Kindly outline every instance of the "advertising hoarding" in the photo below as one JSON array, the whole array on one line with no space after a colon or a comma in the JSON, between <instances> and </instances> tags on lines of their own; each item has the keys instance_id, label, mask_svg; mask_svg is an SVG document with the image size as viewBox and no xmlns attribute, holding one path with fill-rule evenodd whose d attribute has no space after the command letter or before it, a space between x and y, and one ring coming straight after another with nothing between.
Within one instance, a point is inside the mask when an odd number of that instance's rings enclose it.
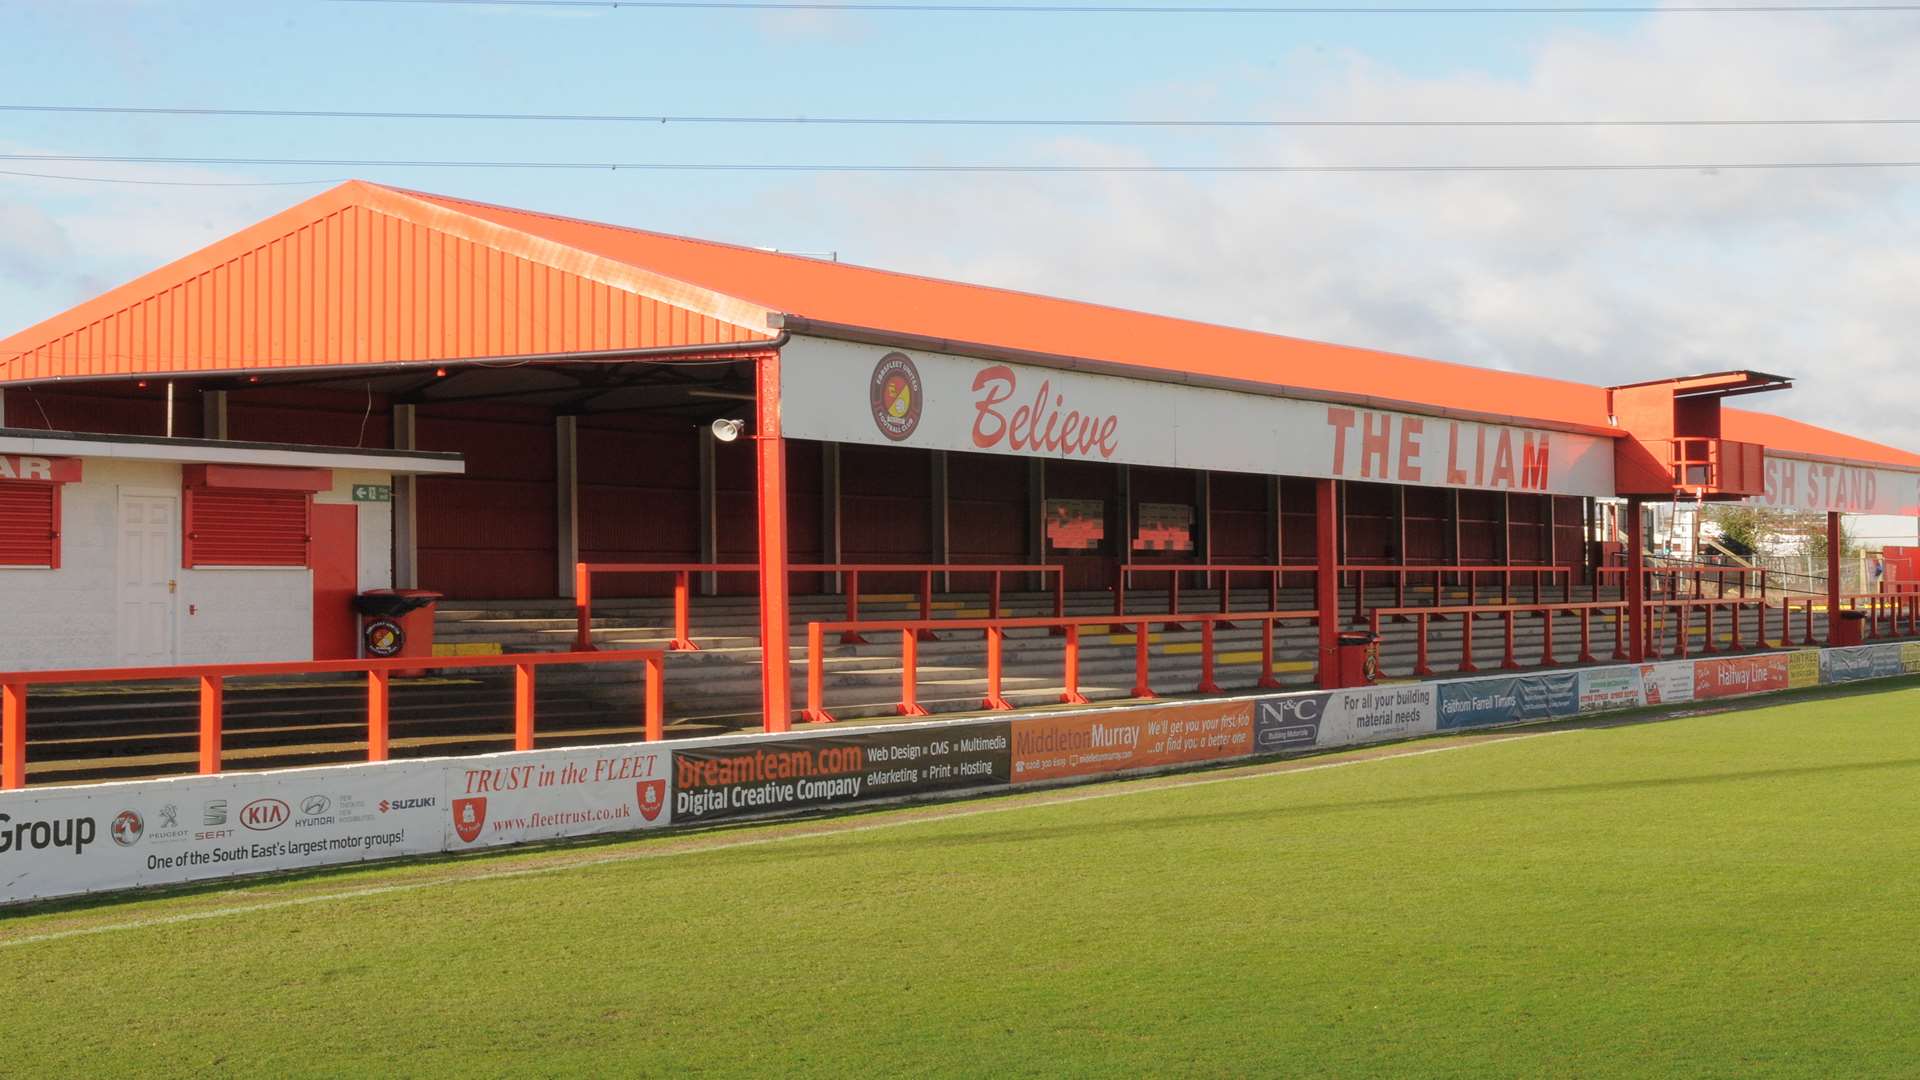
<instances>
[{"instance_id":1,"label":"advertising hoarding","mask_svg":"<svg viewBox=\"0 0 1920 1080\"><path fill-rule=\"evenodd\" d=\"M1696 678L1693 661L1673 661L1641 665L1639 669L1643 687L1645 703L1650 706L1681 703L1693 701Z\"/></svg>"},{"instance_id":2,"label":"advertising hoarding","mask_svg":"<svg viewBox=\"0 0 1920 1080\"><path fill-rule=\"evenodd\" d=\"M1433 733L1436 729L1436 690L1434 684L1410 683L1332 691L1318 734L1318 746L1336 747Z\"/></svg>"},{"instance_id":3,"label":"advertising hoarding","mask_svg":"<svg viewBox=\"0 0 1920 1080\"><path fill-rule=\"evenodd\" d=\"M0 792L0 900L13 901L131 887L169 885L259 872L304 869L398 855L438 852L444 846L448 819L441 772L437 765L401 762L378 766L345 766Z\"/></svg>"},{"instance_id":4,"label":"advertising hoarding","mask_svg":"<svg viewBox=\"0 0 1920 1080\"><path fill-rule=\"evenodd\" d=\"M451 850L665 826L671 821L670 754L665 748L632 745L527 752L501 757L449 761L445 768Z\"/></svg>"},{"instance_id":5,"label":"advertising hoarding","mask_svg":"<svg viewBox=\"0 0 1920 1080\"><path fill-rule=\"evenodd\" d=\"M1242 699L1149 707L1136 710L1040 717L1012 721L1012 781L1018 784L1106 774L1153 767L1208 762L1252 754L1255 702Z\"/></svg>"},{"instance_id":6,"label":"advertising hoarding","mask_svg":"<svg viewBox=\"0 0 1920 1080\"><path fill-rule=\"evenodd\" d=\"M1694 699L1701 700L1789 689L1791 684L1791 663L1788 654L1776 653L1694 661Z\"/></svg>"},{"instance_id":7,"label":"advertising hoarding","mask_svg":"<svg viewBox=\"0 0 1920 1080\"><path fill-rule=\"evenodd\" d=\"M1322 723L1334 695L1330 691L1286 695L1260 699L1256 712L1255 737L1255 753L1283 753L1310 750L1322 744L1320 734Z\"/></svg>"},{"instance_id":8,"label":"advertising hoarding","mask_svg":"<svg viewBox=\"0 0 1920 1080\"><path fill-rule=\"evenodd\" d=\"M967 725L869 731L764 741L752 740L674 750L673 819L687 823L827 807L879 799L1006 784L1009 778L1009 723L993 721Z\"/></svg>"},{"instance_id":9,"label":"advertising hoarding","mask_svg":"<svg viewBox=\"0 0 1920 1080\"><path fill-rule=\"evenodd\" d=\"M1806 460L1768 453L1764 455L1765 493L1744 500L1749 504L1802 513L1829 512L1907 516L1920 514L1920 473Z\"/></svg>"},{"instance_id":10,"label":"advertising hoarding","mask_svg":"<svg viewBox=\"0 0 1920 1080\"><path fill-rule=\"evenodd\" d=\"M1641 671L1634 667L1608 667L1580 671L1578 710L1582 713L1635 708L1646 703Z\"/></svg>"},{"instance_id":11,"label":"advertising hoarding","mask_svg":"<svg viewBox=\"0 0 1920 1080\"><path fill-rule=\"evenodd\" d=\"M1581 711L1580 676L1573 672L1540 675L1454 681L1438 684L1438 724L1440 731L1577 715Z\"/></svg>"},{"instance_id":12,"label":"advertising hoarding","mask_svg":"<svg viewBox=\"0 0 1920 1080\"><path fill-rule=\"evenodd\" d=\"M1422 486L1611 497L1614 493L1614 441L1609 437L1273 396L861 344L798 335L782 347L782 430L787 437L1169 467L1377 481Z\"/></svg>"}]
</instances>

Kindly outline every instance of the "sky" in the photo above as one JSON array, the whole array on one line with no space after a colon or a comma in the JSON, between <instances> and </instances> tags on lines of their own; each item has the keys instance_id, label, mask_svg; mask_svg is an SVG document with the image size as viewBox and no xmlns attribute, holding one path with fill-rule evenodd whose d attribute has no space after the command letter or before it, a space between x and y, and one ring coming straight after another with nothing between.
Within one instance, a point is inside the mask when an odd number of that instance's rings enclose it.
<instances>
[{"instance_id":1,"label":"sky","mask_svg":"<svg viewBox=\"0 0 1920 1080\"><path fill-rule=\"evenodd\" d=\"M676 172L342 166L206 166L2 161L0 171L145 182L129 184L0 175L0 337L33 323L351 177L557 213L1099 302L1410 354L1604 384L1742 366L1801 379L1796 389L1740 402L1920 451L1915 305L1920 289L1920 169L1223 175ZM596 114L1308 120L1920 119L1920 13L1806 14L1169 16L745 12L274 0L212 4L155 0L9 0L0 7L0 104ZM0 110L0 154L398 160L899 164L1629 164L1920 160L1920 125L1572 128L1133 129L222 118L51 114Z\"/></svg>"}]
</instances>

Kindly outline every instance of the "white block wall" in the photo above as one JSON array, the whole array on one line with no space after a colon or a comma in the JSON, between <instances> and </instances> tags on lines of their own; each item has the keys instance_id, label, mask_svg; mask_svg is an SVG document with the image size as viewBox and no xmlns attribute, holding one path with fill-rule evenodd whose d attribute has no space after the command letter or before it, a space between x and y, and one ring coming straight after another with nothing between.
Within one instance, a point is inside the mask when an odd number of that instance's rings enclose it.
<instances>
[{"instance_id":1,"label":"white block wall","mask_svg":"<svg viewBox=\"0 0 1920 1080\"><path fill-rule=\"evenodd\" d=\"M0 567L0 671L118 666L118 492L124 487L153 492L181 492L181 464L110 459L85 459L82 482L65 485L62 492L62 566L58 570ZM176 660L178 664L312 660L313 621L311 571L305 568L179 569L175 624ZM362 590L391 585L391 503L360 503L358 576ZM391 484L389 473L336 470L334 490L316 495L319 502L349 503L353 483ZM180 560L175 538L174 565Z\"/></svg>"}]
</instances>

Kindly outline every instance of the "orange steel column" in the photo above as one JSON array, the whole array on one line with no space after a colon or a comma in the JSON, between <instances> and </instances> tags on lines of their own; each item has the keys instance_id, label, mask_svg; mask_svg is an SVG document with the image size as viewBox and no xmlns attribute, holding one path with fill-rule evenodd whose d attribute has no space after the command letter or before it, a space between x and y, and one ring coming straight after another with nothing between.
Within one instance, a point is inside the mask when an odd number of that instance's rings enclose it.
<instances>
[{"instance_id":1,"label":"orange steel column","mask_svg":"<svg viewBox=\"0 0 1920 1080\"><path fill-rule=\"evenodd\" d=\"M763 355L756 361L757 502L764 731L783 732L791 728L788 551L788 540L784 440L781 433L781 359L777 351Z\"/></svg>"},{"instance_id":2,"label":"orange steel column","mask_svg":"<svg viewBox=\"0 0 1920 1080\"><path fill-rule=\"evenodd\" d=\"M1842 514L1831 511L1828 515L1827 542L1827 563L1828 571L1827 594L1827 644L1832 645L1840 608L1841 584L1841 572Z\"/></svg>"},{"instance_id":3,"label":"orange steel column","mask_svg":"<svg viewBox=\"0 0 1920 1080\"><path fill-rule=\"evenodd\" d=\"M535 670L531 663L520 663L515 665L514 709L515 723L515 749L522 751L535 749Z\"/></svg>"},{"instance_id":4,"label":"orange steel column","mask_svg":"<svg viewBox=\"0 0 1920 1080\"><path fill-rule=\"evenodd\" d=\"M1626 510L1626 529L1628 536L1627 562L1623 600L1627 603L1628 639L1628 660L1638 664L1646 659L1645 558L1642 518L1642 504L1639 497L1629 497Z\"/></svg>"},{"instance_id":5,"label":"orange steel column","mask_svg":"<svg viewBox=\"0 0 1920 1080\"><path fill-rule=\"evenodd\" d=\"M1337 641L1339 606L1337 567L1338 530L1335 480L1316 480L1316 585L1318 644L1318 684L1323 690L1340 687Z\"/></svg>"},{"instance_id":6,"label":"orange steel column","mask_svg":"<svg viewBox=\"0 0 1920 1080\"><path fill-rule=\"evenodd\" d=\"M390 671L383 668L368 671L368 760L374 762L384 761L389 759L390 717Z\"/></svg>"},{"instance_id":7,"label":"orange steel column","mask_svg":"<svg viewBox=\"0 0 1920 1080\"><path fill-rule=\"evenodd\" d=\"M26 736L28 686L23 683L8 683L0 686L0 789L17 789L26 785Z\"/></svg>"},{"instance_id":8,"label":"orange steel column","mask_svg":"<svg viewBox=\"0 0 1920 1080\"><path fill-rule=\"evenodd\" d=\"M215 774L221 771L223 715L223 678L216 675L202 675L199 679L199 734L198 771L203 774Z\"/></svg>"}]
</instances>

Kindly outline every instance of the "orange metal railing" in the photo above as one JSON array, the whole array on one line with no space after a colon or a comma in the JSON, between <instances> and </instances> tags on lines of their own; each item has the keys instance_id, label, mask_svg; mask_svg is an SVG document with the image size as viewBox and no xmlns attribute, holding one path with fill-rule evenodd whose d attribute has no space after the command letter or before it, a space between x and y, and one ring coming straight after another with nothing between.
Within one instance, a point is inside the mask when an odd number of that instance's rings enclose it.
<instances>
[{"instance_id":1,"label":"orange metal railing","mask_svg":"<svg viewBox=\"0 0 1920 1080\"><path fill-rule=\"evenodd\" d=\"M514 667L515 750L533 750L535 741L535 671L538 667L567 664L637 662L646 664L643 731L647 741L664 739L664 653L658 650L622 650L601 652L429 658L425 657L126 668L54 670L0 673L0 789L17 789L26 785L28 704L29 687L36 685L171 680L196 680L199 689L198 772L209 775L221 771L225 680L253 676L364 673L367 677L367 738L369 762L389 759L390 683L393 672L438 668Z\"/></svg>"},{"instance_id":2,"label":"orange metal railing","mask_svg":"<svg viewBox=\"0 0 1920 1080\"><path fill-rule=\"evenodd\" d=\"M1002 691L1005 632L1015 629L1056 629L1064 639L1062 703L1083 704L1088 700L1079 691L1081 631L1097 627L1103 633L1115 626L1132 626L1135 639L1135 698L1154 698L1150 676L1150 627L1172 627L1184 620L1201 625L1201 676L1193 692L1211 693L1221 691L1214 680L1216 628L1235 620L1262 624L1260 688L1280 688L1272 676L1274 626L1283 621L1318 623L1319 613L1313 610L1270 611L1142 616L1114 619L1098 617L814 622L808 624L807 704L802 716L811 723L831 722L834 718L824 705L825 635L838 631L897 632L901 634L901 696L895 710L902 716L928 715L917 696L918 643L938 631L983 631L985 636L987 692L981 707L1001 711L1013 709Z\"/></svg>"},{"instance_id":3,"label":"orange metal railing","mask_svg":"<svg viewBox=\"0 0 1920 1080\"><path fill-rule=\"evenodd\" d=\"M1021 574L1053 577L1054 616L1064 616L1065 595L1063 566L1044 564L906 563L838 563L830 564L790 564L789 574L816 573L840 575L844 581L842 591L846 598L846 621L859 621L861 573L918 574L920 619L932 619L933 575L985 575L989 578L988 605L990 617L1000 617L1003 575ZM593 597L592 583L595 575L672 575L674 627L670 651L699 651L691 633L691 579L694 574L723 573L759 574L757 563L579 563L575 566L576 636L574 644L575 651L593 651L591 620ZM843 636L843 644L863 643L856 630Z\"/></svg>"}]
</instances>

